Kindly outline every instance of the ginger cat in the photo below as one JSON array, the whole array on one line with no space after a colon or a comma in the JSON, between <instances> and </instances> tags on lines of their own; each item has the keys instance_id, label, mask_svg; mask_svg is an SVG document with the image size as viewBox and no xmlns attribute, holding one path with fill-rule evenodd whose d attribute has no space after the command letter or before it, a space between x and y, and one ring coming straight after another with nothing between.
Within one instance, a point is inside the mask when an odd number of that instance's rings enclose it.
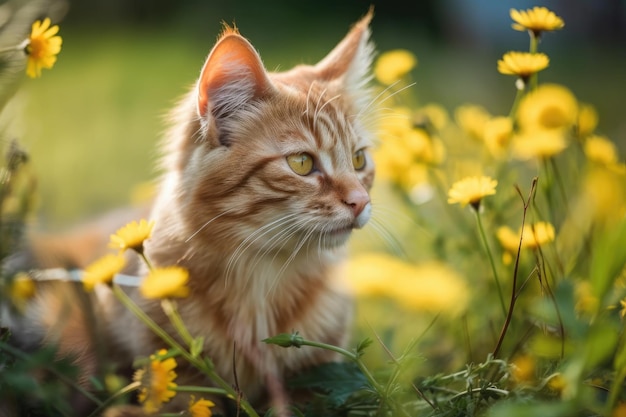
<instances>
[{"instance_id":1,"label":"ginger cat","mask_svg":"<svg viewBox=\"0 0 626 417\"><path fill-rule=\"evenodd\" d=\"M177 300L180 313L191 334L204 336L204 354L212 358L221 377L233 382L235 371L240 389L252 403L261 406L285 402L284 378L311 366L339 359L333 352L312 348L286 349L261 343L264 338L296 330L306 338L342 346L347 342L352 315L350 296L334 278L345 256L345 245L353 229L363 227L372 215L369 193L374 177L374 165L368 151L373 139L372 97L367 87L374 49L369 39L371 10L323 60L313 66L301 65L284 72L267 72L255 48L235 29L226 27L208 56L195 87L182 100L172 114L172 124L165 138L162 166L164 173L149 217L156 222L152 236L145 244L145 253L155 266L179 265L190 270L190 296ZM149 356L165 344L114 299L107 287L97 291L96 320L99 337L93 341L94 328L77 304L66 306L58 291L42 290L26 315L29 331L51 343L58 343L63 354L73 357L82 369L85 378L98 369L97 358L101 352L128 367L134 358ZM159 302L142 299L134 287L124 289L158 323L171 330ZM207 385L206 381L180 363L177 371L179 384ZM163 408L171 413L185 408L189 399L181 392ZM61 326L55 318L64 311L66 315ZM145 271L129 271L139 276Z\"/></svg>"}]
</instances>

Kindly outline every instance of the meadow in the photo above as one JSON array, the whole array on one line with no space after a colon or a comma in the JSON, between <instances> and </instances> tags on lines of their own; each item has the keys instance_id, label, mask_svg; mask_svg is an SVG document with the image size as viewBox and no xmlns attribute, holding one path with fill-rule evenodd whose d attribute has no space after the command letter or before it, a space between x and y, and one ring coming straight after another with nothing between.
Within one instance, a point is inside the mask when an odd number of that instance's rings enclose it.
<instances>
[{"instance_id":1,"label":"meadow","mask_svg":"<svg viewBox=\"0 0 626 417\"><path fill-rule=\"evenodd\" d=\"M495 20L510 31L510 45L495 43L488 49L420 39L408 27L394 29L387 21L373 34L381 54L374 83L388 114L380 122L380 141L374 153L378 171L373 200L376 213L370 227L357 233L347 275L358 296L353 349L345 352L348 365L308 375L295 382L321 389L317 405L293 412L297 415L364 415L625 416L626 340L623 321L626 308L626 204L625 129L620 103L626 57L610 47L570 43L557 39L571 29L567 25L540 33L541 43L529 31L513 31L508 10ZM134 204L146 198L158 155L157 146L166 111L193 82L219 28L217 18L213 29L199 37L180 26L164 28L124 26L94 30L78 25L60 29L65 42L56 67L37 79L25 81L11 104L12 117L7 132L20 139L38 188L26 220L32 227L56 231L119 205ZM333 28L317 36L271 37L257 25L247 31L242 18L237 26L257 46L268 68L287 68L301 61L315 62L341 37L349 25L333 22ZM510 50L548 54L550 65L523 74L498 72L498 62ZM311 343L294 334L273 341L288 347Z\"/></svg>"}]
</instances>

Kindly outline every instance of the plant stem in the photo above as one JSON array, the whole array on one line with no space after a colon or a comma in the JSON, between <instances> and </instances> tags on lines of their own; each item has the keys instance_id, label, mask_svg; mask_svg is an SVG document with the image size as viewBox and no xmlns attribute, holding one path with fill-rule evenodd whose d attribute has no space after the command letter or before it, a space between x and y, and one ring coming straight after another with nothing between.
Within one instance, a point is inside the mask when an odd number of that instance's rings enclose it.
<instances>
[{"instance_id":1,"label":"plant stem","mask_svg":"<svg viewBox=\"0 0 626 417\"><path fill-rule=\"evenodd\" d=\"M535 54L538 50L539 36L532 31L529 31L530 39L530 45L529 49L530 53ZM531 90L535 90L538 85L538 73L536 72L531 75L529 82Z\"/></svg>"},{"instance_id":2,"label":"plant stem","mask_svg":"<svg viewBox=\"0 0 626 417\"><path fill-rule=\"evenodd\" d=\"M532 181L531 187L529 194L528 200L524 200L518 187L517 189L523 201L523 209L521 230L522 230L518 247L514 269L511 296L509 307L499 338L492 354L493 358L497 358L507 331L511 322L514 309L517 298L517 280L523 236L523 228L525 223L527 211L530 204L533 198L538 180L536 176Z\"/></svg>"},{"instance_id":3,"label":"plant stem","mask_svg":"<svg viewBox=\"0 0 626 417\"><path fill-rule=\"evenodd\" d=\"M478 209L473 209L476 216L478 227L482 241L488 256L494 277L496 284L503 314L506 317L507 314L503 295L497 271L491 250L486 237L482 223L481 217Z\"/></svg>"},{"instance_id":4,"label":"plant stem","mask_svg":"<svg viewBox=\"0 0 626 417\"><path fill-rule=\"evenodd\" d=\"M131 392L139 388L141 384L138 382L132 382L126 386L115 393L104 402L100 405L99 405L97 409L92 412L88 417L93 417L100 416L102 411L103 411L112 403L118 398Z\"/></svg>"},{"instance_id":5,"label":"plant stem","mask_svg":"<svg viewBox=\"0 0 626 417\"><path fill-rule=\"evenodd\" d=\"M113 285L113 292L120 302L134 314L158 336L172 348L176 350L182 356L191 364L206 374L209 378L223 389L226 397L236 401L240 396L231 385L222 378L204 361L194 357L173 338L155 322L117 285ZM247 414L251 417L259 417L255 410L245 399L241 399L238 403Z\"/></svg>"},{"instance_id":6,"label":"plant stem","mask_svg":"<svg viewBox=\"0 0 626 417\"><path fill-rule=\"evenodd\" d=\"M508 116L511 120L515 120L515 115L520 102L523 95L524 94L526 85L524 81L521 78L517 80L516 85L516 94Z\"/></svg>"},{"instance_id":7,"label":"plant stem","mask_svg":"<svg viewBox=\"0 0 626 417\"><path fill-rule=\"evenodd\" d=\"M186 386L177 386L171 389L177 392L197 392L227 396L231 395L222 388L212 387L194 386L190 386L184 385Z\"/></svg>"},{"instance_id":8,"label":"plant stem","mask_svg":"<svg viewBox=\"0 0 626 417\"><path fill-rule=\"evenodd\" d=\"M164 311L179 334L183 339L189 347L193 342L193 338L189 332L182 319L178 311L174 302L170 299L163 299L161 303Z\"/></svg>"},{"instance_id":9,"label":"plant stem","mask_svg":"<svg viewBox=\"0 0 626 417\"><path fill-rule=\"evenodd\" d=\"M320 342L311 341L304 339L300 342L303 345L324 349L336 352L342 355L356 363L359 368L372 386L377 392L381 393L383 392L383 388L376 380L369 370L361 360L359 355L355 353L339 347L332 345Z\"/></svg>"}]
</instances>

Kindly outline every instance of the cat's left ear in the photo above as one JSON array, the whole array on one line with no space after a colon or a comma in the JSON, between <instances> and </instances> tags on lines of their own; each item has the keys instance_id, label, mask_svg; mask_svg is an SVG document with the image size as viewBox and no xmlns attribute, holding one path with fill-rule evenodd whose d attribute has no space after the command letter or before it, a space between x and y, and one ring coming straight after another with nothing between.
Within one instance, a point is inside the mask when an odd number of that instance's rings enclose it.
<instances>
[{"instance_id":1,"label":"cat's left ear","mask_svg":"<svg viewBox=\"0 0 626 417\"><path fill-rule=\"evenodd\" d=\"M373 16L373 10L371 7L367 14L359 21L354 26L339 44L324 58L314 67L321 78L328 80L342 79L345 88L351 92L358 92L371 78L371 69L374 52L374 46L370 41L370 30L369 25Z\"/></svg>"}]
</instances>

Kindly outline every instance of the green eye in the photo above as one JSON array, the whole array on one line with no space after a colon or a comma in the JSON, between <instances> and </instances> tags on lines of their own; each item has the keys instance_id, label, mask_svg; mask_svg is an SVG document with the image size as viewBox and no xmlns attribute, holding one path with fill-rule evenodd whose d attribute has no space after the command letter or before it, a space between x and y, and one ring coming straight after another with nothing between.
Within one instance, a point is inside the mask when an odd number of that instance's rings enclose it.
<instances>
[{"instance_id":1,"label":"green eye","mask_svg":"<svg viewBox=\"0 0 626 417\"><path fill-rule=\"evenodd\" d=\"M355 170L361 170L365 168L366 164L366 157L365 152L362 148L353 154L352 160Z\"/></svg>"},{"instance_id":2,"label":"green eye","mask_svg":"<svg viewBox=\"0 0 626 417\"><path fill-rule=\"evenodd\" d=\"M287 156L287 162L292 170L297 174L303 176L310 174L313 170L313 157L307 153L301 153Z\"/></svg>"}]
</instances>

